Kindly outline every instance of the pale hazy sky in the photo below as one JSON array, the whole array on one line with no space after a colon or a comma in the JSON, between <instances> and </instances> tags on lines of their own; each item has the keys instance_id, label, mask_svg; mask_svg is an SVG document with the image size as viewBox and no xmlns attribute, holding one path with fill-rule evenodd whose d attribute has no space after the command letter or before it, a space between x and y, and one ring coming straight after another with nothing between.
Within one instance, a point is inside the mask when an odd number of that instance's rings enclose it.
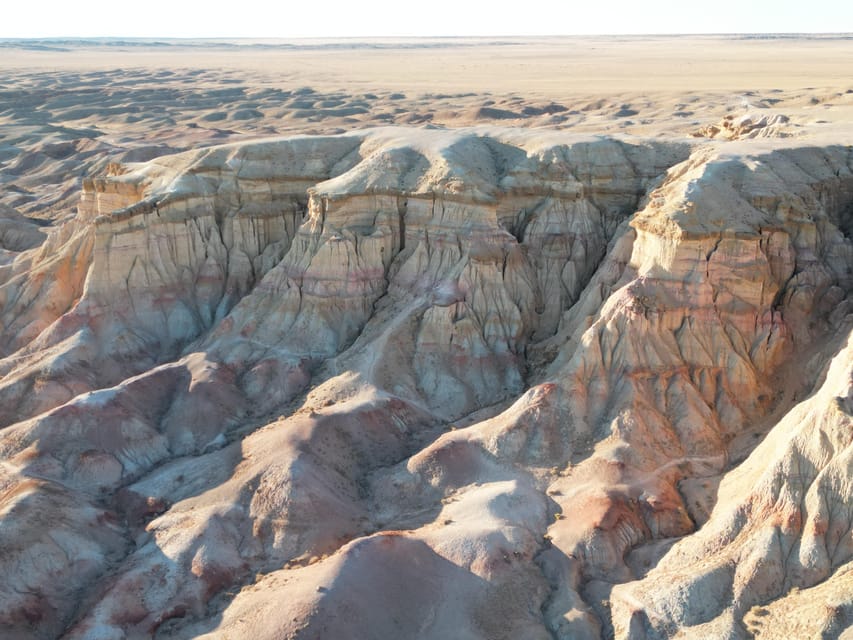
<instances>
[{"instance_id":1,"label":"pale hazy sky","mask_svg":"<svg viewBox=\"0 0 853 640\"><path fill-rule=\"evenodd\" d=\"M224 0L144 0L140 3L117 0L14 0L4 3L0 37L84 37L107 36L142 37L251 37L270 38L366 36L539 35L646 33L853 32L853 0L671 0L536 0L476 2L468 0Z\"/></svg>"}]
</instances>

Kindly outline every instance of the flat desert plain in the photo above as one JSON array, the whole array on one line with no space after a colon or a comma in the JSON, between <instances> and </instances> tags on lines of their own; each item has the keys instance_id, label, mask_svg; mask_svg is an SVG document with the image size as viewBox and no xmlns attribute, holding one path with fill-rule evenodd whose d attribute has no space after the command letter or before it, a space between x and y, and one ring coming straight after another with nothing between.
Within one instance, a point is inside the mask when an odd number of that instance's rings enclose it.
<instances>
[{"instance_id":1,"label":"flat desert plain","mask_svg":"<svg viewBox=\"0 0 853 640\"><path fill-rule=\"evenodd\" d=\"M739 36L615 37L298 41L7 41L0 43L0 183L4 186L0 201L38 216L60 215L75 198L80 177L101 169L105 158L140 161L165 153L230 141L287 134L325 134L393 124L417 127L460 127L482 124L567 130L605 135L692 136L730 116L780 114L789 119L784 134L832 133L853 120L853 80L850 69L853 38L846 36Z\"/></svg>"}]
</instances>

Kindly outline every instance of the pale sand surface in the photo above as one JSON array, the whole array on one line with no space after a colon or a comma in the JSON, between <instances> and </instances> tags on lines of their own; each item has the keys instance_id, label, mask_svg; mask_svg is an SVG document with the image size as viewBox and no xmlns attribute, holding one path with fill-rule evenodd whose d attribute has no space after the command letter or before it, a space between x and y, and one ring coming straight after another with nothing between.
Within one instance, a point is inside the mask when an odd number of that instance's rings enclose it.
<instances>
[{"instance_id":1,"label":"pale sand surface","mask_svg":"<svg viewBox=\"0 0 853 640\"><path fill-rule=\"evenodd\" d=\"M254 43L238 48L239 41L163 42L155 46L131 41L133 46L95 46L83 44L46 44L56 50L42 51L16 47L3 51L3 69L78 70L149 67L200 67L238 70L257 77L285 78L325 89L341 87L422 91L524 92L557 100L569 93L606 93L664 91L738 91L833 86L850 82L850 61L853 56L853 38L846 36L761 37L731 36L594 36L527 39L520 38L302 41Z\"/></svg>"},{"instance_id":2,"label":"pale sand surface","mask_svg":"<svg viewBox=\"0 0 853 640\"><path fill-rule=\"evenodd\" d=\"M277 135L334 133L392 124L421 127L458 127L483 124L560 129L589 133L668 137L708 135L708 125L752 115L783 116L787 123L765 130L762 135L799 137L816 133L831 136L853 120L853 36L756 37L736 36L600 37L296 41L0 41L0 202L33 216L55 218L72 215L81 176L100 173L110 161L137 161L198 146Z\"/></svg>"}]
</instances>

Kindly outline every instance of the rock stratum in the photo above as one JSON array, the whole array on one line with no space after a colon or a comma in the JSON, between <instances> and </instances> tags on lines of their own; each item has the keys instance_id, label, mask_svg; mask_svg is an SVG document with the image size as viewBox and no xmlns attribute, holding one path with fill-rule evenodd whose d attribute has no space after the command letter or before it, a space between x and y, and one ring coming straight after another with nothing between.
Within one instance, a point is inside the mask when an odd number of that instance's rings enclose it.
<instances>
[{"instance_id":1,"label":"rock stratum","mask_svg":"<svg viewBox=\"0 0 853 640\"><path fill-rule=\"evenodd\" d=\"M852 637L853 601L853 146L777 135L783 120L768 118L723 129L719 138L650 139L487 127L453 130L390 127L338 135L278 138L218 146L117 165L84 180L76 217L46 230L11 209L0 211L0 605L0 635L8 639L239 638L595 639Z\"/></svg>"}]
</instances>

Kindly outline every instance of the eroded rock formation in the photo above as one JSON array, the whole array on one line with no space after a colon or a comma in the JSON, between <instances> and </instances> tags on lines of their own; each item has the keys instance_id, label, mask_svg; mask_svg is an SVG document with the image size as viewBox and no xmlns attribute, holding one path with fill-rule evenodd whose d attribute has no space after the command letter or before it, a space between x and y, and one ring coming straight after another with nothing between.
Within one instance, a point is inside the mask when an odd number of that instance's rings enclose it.
<instances>
[{"instance_id":1,"label":"eroded rock formation","mask_svg":"<svg viewBox=\"0 0 853 640\"><path fill-rule=\"evenodd\" d=\"M783 629L836 636L850 625L851 600L853 317L853 149L781 139L758 141L652 141L485 128L458 131L388 128L338 136L278 139L215 147L118 167L84 183L78 217L52 230L41 246L9 245L0 267L0 457L0 567L0 627L8 637L117 638L155 637L668 638L684 632L701 637L787 637Z\"/></svg>"}]
</instances>

